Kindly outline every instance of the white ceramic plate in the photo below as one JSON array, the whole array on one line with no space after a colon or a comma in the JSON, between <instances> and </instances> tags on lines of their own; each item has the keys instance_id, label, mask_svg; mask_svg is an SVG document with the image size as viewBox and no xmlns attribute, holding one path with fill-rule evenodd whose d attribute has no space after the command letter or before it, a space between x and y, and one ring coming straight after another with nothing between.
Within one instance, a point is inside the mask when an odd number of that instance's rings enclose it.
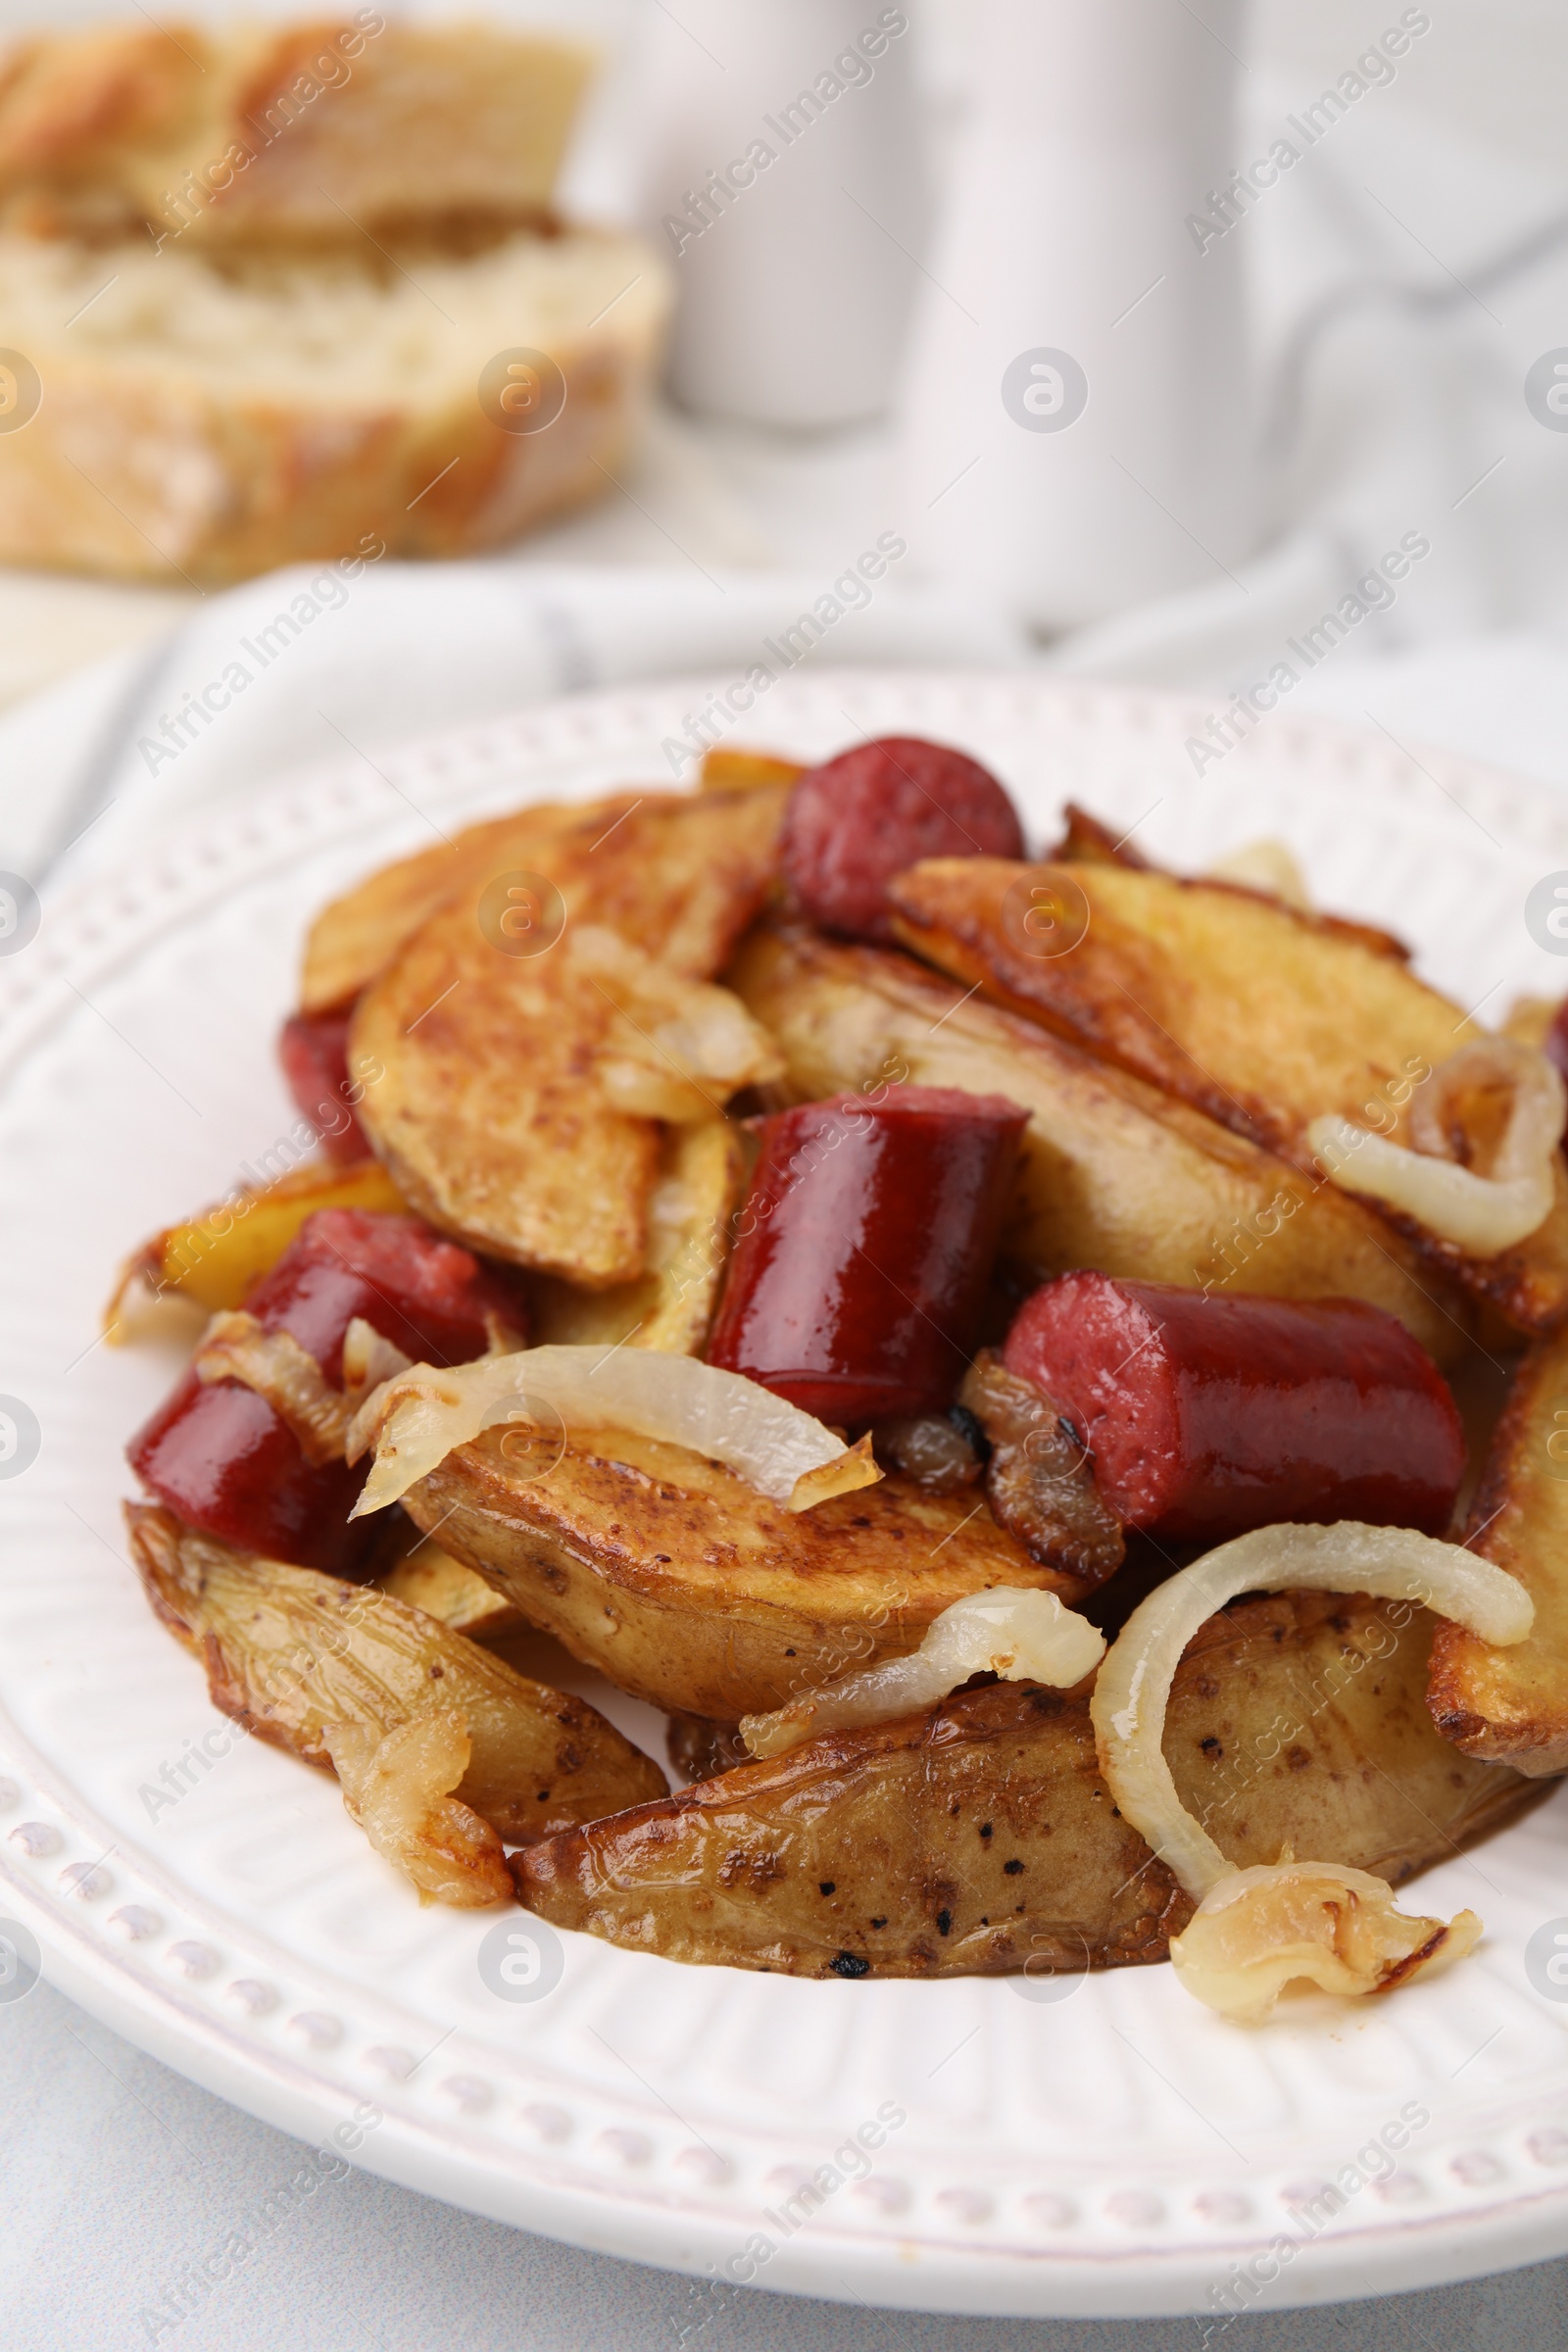
<instances>
[{"instance_id":1,"label":"white ceramic plate","mask_svg":"<svg viewBox=\"0 0 1568 2352\"><path fill-rule=\"evenodd\" d=\"M1245 2034L1202 2012L1160 1967L1058 1982L1032 1999L1017 1982L821 1983L683 1967L566 1936L560 1983L534 2001L498 1999L477 1967L491 1918L420 1909L348 1823L333 1786L273 1749L236 1739L167 1807L141 1794L220 1725L196 1667L152 1621L122 1555L122 1442L171 1381L172 1356L94 1344L116 1263L139 1238L256 1168L294 1122L271 1054L305 919L332 890L459 820L527 799L669 777L660 747L703 702L691 683L567 702L385 762L318 775L205 824L72 905L49 904L39 937L0 968L0 1391L37 1415L38 1458L0 1484L0 1909L38 1936L50 1978L139 2043L222 2095L307 2139L321 2140L366 2101L379 2114L356 2159L424 2192L581 2244L710 2275L719 2296L745 2281L876 2303L987 2313L1122 2315L1323 2299L1468 2276L1568 2248L1568 1991L1526 1964L1526 1944L1567 1908L1564 1796L1423 1882L1423 1908L1480 1910L1490 1931L1476 1958L1381 2005L1289 2000L1268 2028ZM739 738L820 757L864 731L932 733L973 750L1005 777L1040 833L1069 792L1188 867L1265 830L1292 843L1323 904L1389 922L1418 943L1424 971L1465 1003L1496 1012L1516 987L1560 992L1568 970L1531 944L1521 914L1528 888L1568 861L1568 805L1502 777L1283 716L1197 782L1184 743L1207 714L1165 697L1027 679L831 671L779 684ZM880 2116L895 2121L872 2155L834 2153ZM1364 2152L1387 2124L1407 2134L1397 2158ZM786 2201L814 2175L821 2202Z\"/></svg>"}]
</instances>

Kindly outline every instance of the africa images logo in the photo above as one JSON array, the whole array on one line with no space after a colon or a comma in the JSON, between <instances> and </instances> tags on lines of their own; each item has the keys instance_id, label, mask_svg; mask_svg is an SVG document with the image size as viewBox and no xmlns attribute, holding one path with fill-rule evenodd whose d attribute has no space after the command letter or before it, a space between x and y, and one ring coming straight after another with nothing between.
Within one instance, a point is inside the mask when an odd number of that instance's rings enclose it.
<instances>
[{"instance_id":1,"label":"africa images logo","mask_svg":"<svg viewBox=\"0 0 1568 2352\"><path fill-rule=\"evenodd\" d=\"M1568 1918L1558 1918L1543 1924L1530 1937L1525 1949L1525 1969L1528 1980L1536 1991L1547 1999L1559 2003L1568 2002Z\"/></svg>"},{"instance_id":2,"label":"africa images logo","mask_svg":"<svg viewBox=\"0 0 1568 2352\"><path fill-rule=\"evenodd\" d=\"M1084 413L1089 401L1089 382L1083 368L1070 354L1051 347L1034 347L1019 354L1009 365L1002 377L1001 394L1004 409L1015 423L1032 432L1057 432L1072 426Z\"/></svg>"},{"instance_id":3,"label":"africa images logo","mask_svg":"<svg viewBox=\"0 0 1568 2352\"><path fill-rule=\"evenodd\" d=\"M1555 956L1568 956L1568 871L1555 871L1544 876L1534 885L1525 902L1524 918L1527 930L1537 945Z\"/></svg>"}]
</instances>

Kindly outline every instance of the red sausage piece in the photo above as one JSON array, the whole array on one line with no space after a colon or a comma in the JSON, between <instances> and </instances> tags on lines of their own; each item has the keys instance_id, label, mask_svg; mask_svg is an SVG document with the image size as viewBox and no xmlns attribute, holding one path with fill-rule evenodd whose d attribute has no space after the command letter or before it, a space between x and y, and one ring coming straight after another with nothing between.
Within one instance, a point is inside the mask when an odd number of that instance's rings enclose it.
<instances>
[{"instance_id":1,"label":"red sausage piece","mask_svg":"<svg viewBox=\"0 0 1568 2352\"><path fill-rule=\"evenodd\" d=\"M808 917L825 928L869 940L891 940L884 889L892 877L925 858L981 855L1019 859L1026 854L1022 829L1004 789L985 767L958 751L920 739L893 737L865 744L805 773L794 787L783 823L782 858L785 876Z\"/></svg>"},{"instance_id":2,"label":"red sausage piece","mask_svg":"<svg viewBox=\"0 0 1568 2352\"><path fill-rule=\"evenodd\" d=\"M1447 1525L1465 1463L1463 1431L1452 1397L1431 1359L1395 1317L1347 1298L1305 1302L1251 1297L1219 1298L1174 1286L1118 1281L1092 1271L1064 1275L1033 1294L1013 1322L1003 1353L1007 1369L1041 1389L1089 1446L1101 1496L1128 1525L1163 1537L1214 1542L1264 1524L1350 1519L1441 1534Z\"/></svg>"},{"instance_id":3,"label":"red sausage piece","mask_svg":"<svg viewBox=\"0 0 1568 2352\"><path fill-rule=\"evenodd\" d=\"M354 1573L374 1538L373 1523L347 1521L365 1475L365 1464L311 1463L287 1424L265 1398L236 1381L203 1384L189 1371L127 1448L131 1464L147 1490L188 1523L245 1548L340 1575ZM467 1250L439 1237L415 1217L332 1208L309 1217L277 1264L252 1289L246 1307L268 1331L286 1330L316 1358L330 1386L341 1387L342 1348L350 1320L360 1316L415 1359L453 1364L481 1354L489 1344L488 1311L518 1327L522 1310Z\"/></svg>"},{"instance_id":4,"label":"red sausage piece","mask_svg":"<svg viewBox=\"0 0 1568 2352\"><path fill-rule=\"evenodd\" d=\"M1027 1112L1004 1098L909 1085L889 1088L878 1103L852 1095L780 1112L760 1120L761 1149L708 1353L709 1362L742 1373L835 1426L946 1406L969 1364Z\"/></svg>"},{"instance_id":5,"label":"red sausage piece","mask_svg":"<svg viewBox=\"0 0 1568 2352\"><path fill-rule=\"evenodd\" d=\"M523 1316L518 1300L464 1247L440 1236L416 1216L349 1208L319 1209L305 1221L290 1247L248 1296L247 1308L268 1329L286 1329L315 1356L333 1385L339 1384L342 1345L350 1319L363 1318L414 1359L448 1365L481 1355L489 1343L489 1314L517 1327Z\"/></svg>"},{"instance_id":6,"label":"red sausage piece","mask_svg":"<svg viewBox=\"0 0 1568 2352\"><path fill-rule=\"evenodd\" d=\"M322 1147L332 1161L345 1164L372 1156L370 1146L353 1110L354 1090L347 1065L347 1042L353 1007L321 1013L294 1013L284 1023L278 1039L279 1058L294 1101L316 1131Z\"/></svg>"},{"instance_id":7,"label":"red sausage piece","mask_svg":"<svg viewBox=\"0 0 1568 2352\"><path fill-rule=\"evenodd\" d=\"M1546 1057L1564 1078L1568 1080L1568 998L1559 1007L1543 1042L1542 1050Z\"/></svg>"}]
</instances>

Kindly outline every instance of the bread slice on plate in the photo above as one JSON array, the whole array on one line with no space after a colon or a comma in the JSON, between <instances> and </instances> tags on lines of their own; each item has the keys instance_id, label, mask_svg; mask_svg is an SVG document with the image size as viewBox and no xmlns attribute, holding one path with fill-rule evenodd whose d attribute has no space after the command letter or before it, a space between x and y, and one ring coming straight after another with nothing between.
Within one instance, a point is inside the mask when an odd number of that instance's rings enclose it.
<instances>
[{"instance_id":1,"label":"bread slice on plate","mask_svg":"<svg viewBox=\"0 0 1568 2352\"><path fill-rule=\"evenodd\" d=\"M21 428L0 432L0 561L153 580L230 582L290 562L384 552L413 557L452 556L489 547L606 489L635 423L656 364L668 297L664 263L635 238L566 229L550 237L521 230L469 254L428 245L395 254L252 252L220 260L194 251L0 236L0 366L16 352L35 370L35 411ZM543 355L561 373L513 358L517 352Z\"/></svg>"},{"instance_id":2,"label":"bread slice on plate","mask_svg":"<svg viewBox=\"0 0 1568 2352\"><path fill-rule=\"evenodd\" d=\"M209 243L250 240L338 243L352 225L382 236L420 221L466 218L516 224L545 217L574 114L595 60L587 47L470 23L444 25L392 24L377 8L366 7L307 23L202 29L146 10L122 24L22 40L0 58L0 204L18 226L95 235L147 224L158 237Z\"/></svg>"}]
</instances>

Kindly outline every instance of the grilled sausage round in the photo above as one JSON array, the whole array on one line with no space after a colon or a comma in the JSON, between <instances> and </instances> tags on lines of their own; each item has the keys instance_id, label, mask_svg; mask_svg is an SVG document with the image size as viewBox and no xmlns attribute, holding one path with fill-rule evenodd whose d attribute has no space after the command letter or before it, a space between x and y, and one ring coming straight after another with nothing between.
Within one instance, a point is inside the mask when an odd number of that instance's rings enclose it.
<instances>
[{"instance_id":1,"label":"grilled sausage round","mask_svg":"<svg viewBox=\"0 0 1568 2352\"><path fill-rule=\"evenodd\" d=\"M969 1363L1027 1112L1002 1097L908 1085L888 1088L879 1102L848 1095L761 1119L761 1152L736 1238L708 1361L743 1373L835 1426L937 1410L949 1403Z\"/></svg>"},{"instance_id":2,"label":"grilled sausage round","mask_svg":"<svg viewBox=\"0 0 1568 2352\"><path fill-rule=\"evenodd\" d=\"M190 1370L130 1444L127 1456L145 1488L189 1525L249 1550L338 1575L353 1573L373 1541L374 1522L348 1520L366 1466L309 1460L292 1429L265 1397L233 1379L205 1384ZM516 1325L521 1311L468 1250L437 1236L416 1217L332 1208L311 1215L279 1260L251 1291L245 1306L266 1331L287 1331L317 1361L329 1385L340 1388L344 1339L351 1319L362 1318L415 1359L443 1364L468 1360L486 1351L490 1313Z\"/></svg>"},{"instance_id":3,"label":"grilled sausage round","mask_svg":"<svg viewBox=\"0 0 1568 2352\"><path fill-rule=\"evenodd\" d=\"M1126 1524L1163 1538L1216 1542L1262 1524L1348 1519L1439 1533L1446 1529L1466 1460L1458 1409L1435 1365L1401 1324L1377 1308L1348 1298L1304 1302L1256 1297L1222 1298L1169 1285L1119 1281L1096 1272L1075 1272L1044 1285L1019 1310L1003 1350L1006 1368L1043 1392L1088 1445L1101 1496Z\"/></svg>"},{"instance_id":4,"label":"grilled sausage round","mask_svg":"<svg viewBox=\"0 0 1568 2352\"><path fill-rule=\"evenodd\" d=\"M825 928L871 941L892 939L884 887L894 875L926 858L982 856L1020 858L1026 854L1020 822L1004 788L986 768L956 750L919 739L892 737L864 744L808 771L798 780L787 806L781 846L784 874L806 914Z\"/></svg>"}]
</instances>

